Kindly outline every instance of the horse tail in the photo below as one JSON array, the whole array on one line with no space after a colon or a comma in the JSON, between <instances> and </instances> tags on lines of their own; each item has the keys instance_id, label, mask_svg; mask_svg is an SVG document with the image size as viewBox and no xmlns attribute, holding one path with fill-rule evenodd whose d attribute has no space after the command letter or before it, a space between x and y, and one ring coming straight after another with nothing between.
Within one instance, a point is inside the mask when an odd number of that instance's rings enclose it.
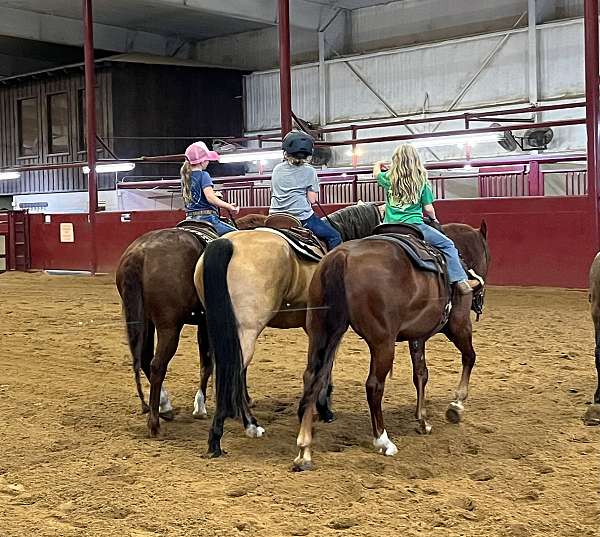
<instances>
[{"instance_id":1,"label":"horse tail","mask_svg":"<svg viewBox=\"0 0 600 537\"><path fill-rule=\"evenodd\" d=\"M151 330L153 336L153 328L146 318L143 298L142 275L142 269L133 268L130 263L120 266L117 275L117 283L122 301L122 309L126 327L126 332L129 346L132 357L132 364L138 396L141 402L143 413L147 412L149 408L145 400L141 384L140 373L143 358Z\"/></svg>"},{"instance_id":2,"label":"horse tail","mask_svg":"<svg viewBox=\"0 0 600 537\"><path fill-rule=\"evenodd\" d=\"M211 242L207 247L203 255L203 272L205 305L209 338L212 346L215 367L216 405L216 414L224 418L229 417L234 418L242 414L244 393L244 384L242 355L237 326L237 321L231 300L227 282L228 267L234 251L233 243L229 240L223 238Z\"/></svg>"},{"instance_id":3,"label":"horse tail","mask_svg":"<svg viewBox=\"0 0 600 537\"><path fill-rule=\"evenodd\" d=\"M336 350L342 337L349 325L349 314L346 296L345 276L346 268L346 252L342 250L335 250L326 257L315 274L311 283L309 293L309 306L307 328L309 336L309 352L308 365L304 378L304 393L300 404L298 413L300 421L309 406L316 402L319 413L327 405L331 390L330 386L331 374Z\"/></svg>"}]
</instances>

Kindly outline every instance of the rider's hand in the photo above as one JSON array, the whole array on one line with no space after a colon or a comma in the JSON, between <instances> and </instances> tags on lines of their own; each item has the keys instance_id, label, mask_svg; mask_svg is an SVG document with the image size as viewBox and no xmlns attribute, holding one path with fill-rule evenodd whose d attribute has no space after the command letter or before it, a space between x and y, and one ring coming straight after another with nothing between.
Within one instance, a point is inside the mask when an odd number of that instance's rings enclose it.
<instances>
[{"instance_id":1,"label":"rider's hand","mask_svg":"<svg viewBox=\"0 0 600 537\"><path fill-rule=\"evenodd\" d=\"M234 203L229 205L229 211L235 214L238 214L240 210L241 209L237 206L238 205Z\"/></svg>"}]
</instances>

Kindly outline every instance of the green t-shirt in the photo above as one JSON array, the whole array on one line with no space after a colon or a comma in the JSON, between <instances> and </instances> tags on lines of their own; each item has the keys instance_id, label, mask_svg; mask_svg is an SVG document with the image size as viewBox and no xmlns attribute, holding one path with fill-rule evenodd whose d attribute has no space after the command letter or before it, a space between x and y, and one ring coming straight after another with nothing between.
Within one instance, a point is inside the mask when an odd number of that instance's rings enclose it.
<instances>
[{"instance_id":1,"label":"green t-shirt","mask_svg":"<svg viewBox=\"0 0 600 537\"><path fill-rule=\"evenodd\" d=\"M429 182L426 182L422 190L419 202L414 204L408 204L400 206L395 204L392 200L391 185L387 172L381 172L377 178L378 184L385 189L386 195L386 207L384 223L398 223L419 224L423 224L423 206L432 204L435 198Z\"/></svg>"}]
</instances>

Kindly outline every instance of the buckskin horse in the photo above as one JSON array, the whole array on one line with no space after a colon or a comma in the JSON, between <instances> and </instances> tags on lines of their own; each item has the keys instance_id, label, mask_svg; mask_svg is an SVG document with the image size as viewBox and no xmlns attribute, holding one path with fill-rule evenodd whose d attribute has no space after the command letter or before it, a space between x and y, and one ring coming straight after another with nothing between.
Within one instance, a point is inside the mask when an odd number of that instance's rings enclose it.
<instances>
[{"instance_id":1,"label":"buckskin horse","mask_svg":"<svg viewBox=\"0 0 600 537\"><path fill-rule=\"evenodd\" d=\"M339 342L349 326L368 344L371 357L370 371L366 383L366 390L371 416L375 447L389 457L397 453L397 448L389 438L384 425L381 405L386 377L392 368L396 341L408 341L413 367L413 380L417 394L416 417L419 422L419 432L427 434L431 431L424 407L428 372L425 359L425 341L441 330L462 354L462 372L455 399L446 410L447 419L452 422L460 422L468 392L469 379L476 356L472 344L472 328L470 312L473 303L483 296L459 295L448 283L443 259L436 270L423 270L417 267L405 249L397 242L397 235L378 235L341 245L325 257L319 265L310 286L308 303L307 330L309 338L308 364L304 374L304 390L298 413L301 425L297 441L300 452L294 463L294 469L300 471L312 468L311 451L313 416L320 393L328 381ZM463 224L450 224L443 226L443 231L454 241L468 268L485 278L490 260L486 241L487 227L483 221L479 230ZM389 232L401 233L388 225ZM435 256L440 254L429 250Z\"/></svg>"},{"instance_id":2,"label":"buckskin horse","mask_svg":"<svg viewBox=\"0 0 600 537\"><path fill-rule=\"evenodd\" d=\"M205 307L209 334L215 365L216 406L209 437L208 456L217 457L222 454L220 442L225 418L241 417L248 437L261 437L265 432L253 416L245 397L245 372L251 361L257 338L266 326L277 328L294 328L305 327L306 311L309 284L317 266L317 262L300 258L288 241L275 230L236 231L209 244L197 265L195 275L196 288ZM345 240L368 236L380 222L380 214L376 204L362 204L341 209L328 216ZM334 418L328 407L329 378L316 406L325 422Z\"/></svg>"},{"instance_id":3,"label":"buckskin horse","mask_svg":"<svg viewBox=\"0 0 600 537\"><path fill-rule=\"evenodd\" d=\"M198 325L197 339L199 347L201 378L194 410L195 417L206 417L204 405L208 380L212 371L212 362L208 357L208 342L205 319L194 285L193 277L196 264L204 249L204 243L193 233L176 227L148 232L134 241L122 255L116 273L116 284L121 297L127 337L133 361L133 367L138 395L140 399L143 413L148 413L148 428L150 435L155 436L159 433L159 416L167 420L174 419L173 411L167 392L162 387L168 364L177 350L181 331L185 324ZM262 225L266 217L257 213L237 219L236 225L241 229L250 229ZM150 407L146 404L140 381L140 368L150 382ZM156 353L154 348L155 330L157 337Z\"/></svg>"},{"instance_id":4,"label":"buckskin horse","mask_svg":"<svg viewBox=\"0 0 600 537\"><path fill-rule=\"evenodd\" d=\"M598 384L593 399L593 403L587 410L584 416L584 422L588 425L600 425L600 254L597 254L591 266L589 276L589 297L591 305L591 314L594 325L595 337L595 365L597 373Z\"/></svg>"}]
</instances>

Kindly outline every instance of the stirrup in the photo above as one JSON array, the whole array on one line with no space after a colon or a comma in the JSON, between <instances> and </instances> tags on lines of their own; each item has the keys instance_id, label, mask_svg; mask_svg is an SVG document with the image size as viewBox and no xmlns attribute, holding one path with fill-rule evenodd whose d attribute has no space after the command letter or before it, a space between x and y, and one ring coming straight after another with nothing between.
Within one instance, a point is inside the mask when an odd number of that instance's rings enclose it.
<instances>
[{"instance_id":1,"label":"stirrup","mask_svg":"<svg viewBox=\"0 0 600 537\"><path fill-rule=\"evenodd\" d=\"M472 269L468 269L467 273L472 279L477 281L480 284L474 289L477 289L480 285L480 287L484 287L485 286L485 282L483 278L479 275Z\"/></svg>"}]
</instances>

